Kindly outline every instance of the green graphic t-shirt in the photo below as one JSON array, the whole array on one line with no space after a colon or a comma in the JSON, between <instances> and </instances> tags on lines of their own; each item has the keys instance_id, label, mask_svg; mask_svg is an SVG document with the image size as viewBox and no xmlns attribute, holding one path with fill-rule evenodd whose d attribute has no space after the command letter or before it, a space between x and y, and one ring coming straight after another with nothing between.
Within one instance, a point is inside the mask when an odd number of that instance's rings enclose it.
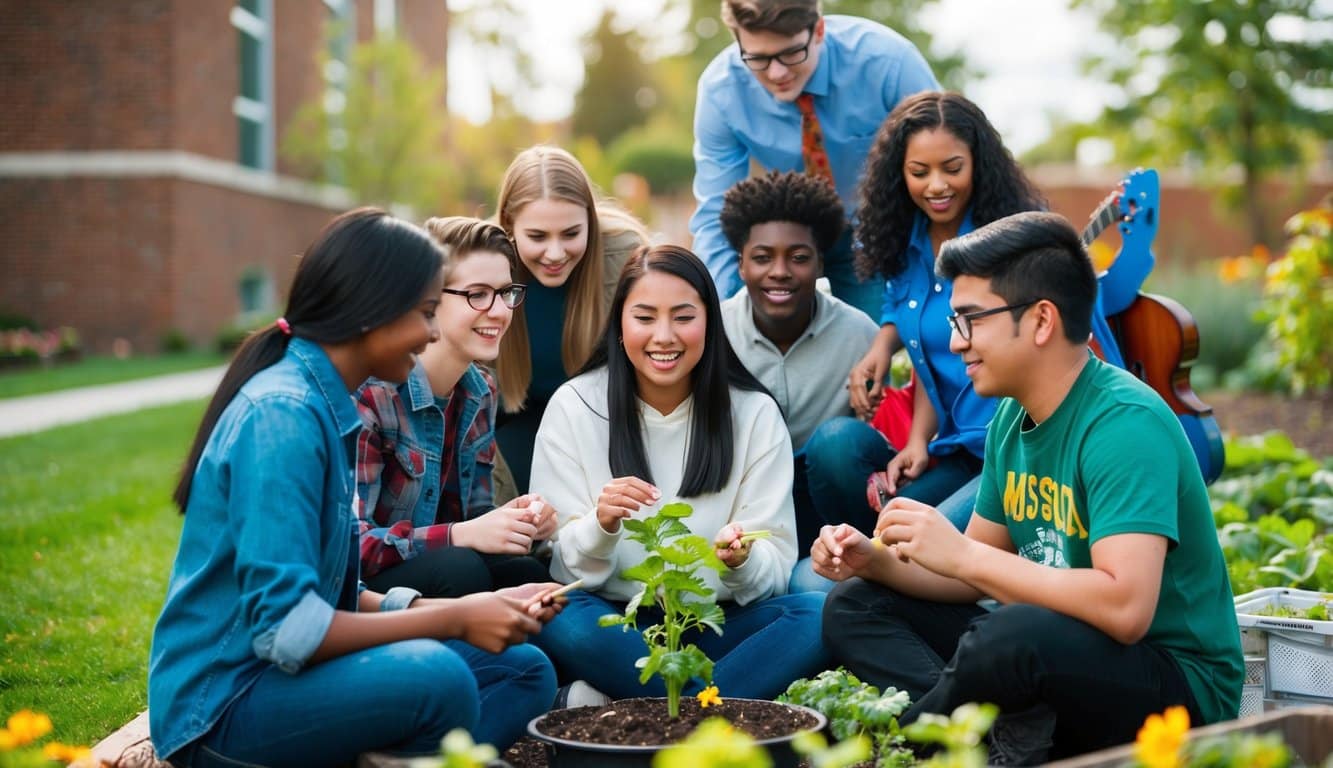
<instances>
[{"instance_id":1,"label":"green graphic t-shirt","mask_svg":"<svg viewBox=\"0 0 1333 768\"><path fill-rule=\"evenodd\" d=\"M1092 358L1049 420L1034 426L1022 407L1012 399L1002 401L990 425L976 512L986 519L1005 525L1019 554L1031 561L1060 568L1091 568L1090 546L1104 537L1129 533L1156 534L1169 540L1157 609L1144 641L1170 652L1180 666L1207 723L1236 717L1243 678L1243 664L1232 594L1206 491L1197 463L1178 420L1157 394L1126 371Z\"/></svg>"}]
</instances>

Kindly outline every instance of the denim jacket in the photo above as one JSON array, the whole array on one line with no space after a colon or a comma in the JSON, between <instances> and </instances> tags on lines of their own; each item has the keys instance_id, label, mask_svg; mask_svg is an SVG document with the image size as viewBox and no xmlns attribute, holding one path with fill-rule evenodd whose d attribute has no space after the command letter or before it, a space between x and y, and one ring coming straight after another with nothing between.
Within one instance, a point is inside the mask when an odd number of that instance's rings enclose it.
<instances>
[{"instance_id":1,"label":"denim jacket","mask_svg":"<svg viewBox=\"0 0 1333 768\"><path fill-rule=\"evenodd\" d=\"M946 326L952 289L952 282L934 273L935 259L925 214L917 212L908 246L906 270L885 283L880 325L894 323L910 357L919 385L925 387L938 418L938 430L928 449L931 455L945 455L962 448L979 458L983 457L986 431L999 401L976 394L959 355L949 352L937 355L927 353L925 335L926 324L932 324L939 338L947 338ZM1106 313L1122 311L1132 300L1154 263L1150 252L1122 254L1099 279L1099 290L1092 320L1092 332L1105 360L1118 366L1125 365L1106 319ZM970 208L959 227L959 237L974 230Z\"/></svg>"},{"instance_id":2,"label":"denim jacket","mask_svg":"<svg viewBox=\"0 0 1333 768\"><path fill-rule=\"evenodd\" d=\"M150 655L148 688L151 735L157 754L166 759L209 731L233 701L273 665L290 674L298 673L322 642L336 609L355 610L358 591L352 457L360 420L341 376L318 344L295 337L281 360L253 376L226 407L209 437L194 475L181 538L163 609L155 627Z\"/></svg>"},{"instance_id":3,"label":"denim jacket","mask_svg":"<svg viewBox=\"0 0 1333 768\"><path fill-rule=\"evenodd\" d=\"M438 405L422 363L418 362L405 383L398 385L371 379L358 393L357 406L365 429L358 440L357 457L358 512L362 574L368 577L411 558L423 550L451 545L450 525L492 510L492 473L496 450L494 436L496 388L493 378L476 364L469 366L449 397L462 399L455 422L446 424L444 410ZM446 443L454 448L452 467L442 467Z\"/></svg>"}]
</instances>

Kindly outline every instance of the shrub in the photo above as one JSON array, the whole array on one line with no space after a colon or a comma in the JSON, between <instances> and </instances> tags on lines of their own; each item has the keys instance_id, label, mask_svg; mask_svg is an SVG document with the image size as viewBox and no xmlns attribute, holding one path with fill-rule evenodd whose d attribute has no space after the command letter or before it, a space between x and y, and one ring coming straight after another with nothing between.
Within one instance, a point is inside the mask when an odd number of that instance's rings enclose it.
<instances>
[{"instance_id":1,"label":"shrub","mask_svg":"<svg viewBox=\"0 0 1333 768\"><path fill-rule=\"evenodd\" d=\"M178 354L186 352L190 349L190 342L183 332L176 328L172 328L165 332L160 341L160 348L163 353L168 354Z\"/></svg>"},{"instance_id":2,"label":"shrub","mask_svg":"<svg viewBox=\"0 0 1333 768\"><path fill-rule=\"evenodd\" d=\"M1307 390L1326 392L1333 383L1333 346L1327 342L1333 331L1333 203L1327 203L1320 208L1295 214L1287 223L1287 231L1291 237L1287 253L1268 268L1261 316L1269 322L1267 338L1276 350L1276 366L1290 372L1291 389L1299 394Z\"/></svg>"},{"instance_id":3,"label":"shrub","mask_svg":"<svg viewBox=\"0 0 1333 768\"><path fill-rule=\"evenodd\" d=\"M688 191L693 180L694 166L690 138L656 129L637 129L628 132L614 142L608 150L610 164L617 173L634 173L646 179L653 195L667 195Z\"/></svg>"}]
</instances>

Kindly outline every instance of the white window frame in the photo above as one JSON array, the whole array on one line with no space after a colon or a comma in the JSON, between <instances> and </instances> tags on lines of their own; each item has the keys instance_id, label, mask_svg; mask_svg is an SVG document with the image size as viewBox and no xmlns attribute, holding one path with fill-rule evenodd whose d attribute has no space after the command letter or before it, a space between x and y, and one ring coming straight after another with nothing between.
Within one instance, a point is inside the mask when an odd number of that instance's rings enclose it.
<instances>
[{"instance_id":1,"label":"white window frame","mask_svg":"<svg viewBox=\"0 0 1333 768\"><path fill-rule=\"evenodd\" d=\"M233 100L233 114L238 118L258 125L260 132L258 170L271 171L275 170L275 132L273 122L273 103L274 51L271 20L273 16L273 0L258 0L259 15L254 14L239 6L233 6L230 13L230 23L237 31L254 39L259 47L260 99L254 99L238 94ZM240 162L238 137L238 163Z\"/></svg>"}]
</instances>

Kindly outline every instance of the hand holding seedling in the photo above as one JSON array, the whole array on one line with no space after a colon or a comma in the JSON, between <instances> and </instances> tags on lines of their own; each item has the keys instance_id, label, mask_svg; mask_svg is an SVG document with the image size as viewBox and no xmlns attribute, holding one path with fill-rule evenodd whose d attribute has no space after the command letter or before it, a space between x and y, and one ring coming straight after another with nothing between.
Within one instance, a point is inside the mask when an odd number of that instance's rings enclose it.
<instances>
[{"instance_id":1,"label":"hand holding seedling","mask_svg":"<svg viewBox=\"0 0 1333 768\"><path fill-rule=\"evenodd\" d=\"M660 491L650 483L633 476L628 476L613 479L605 485L597 500L596 512L599 524L608 533L619 532L621 520L629 517L644 506L656 503L661 497Z\"/></svg>"},{"instance_id":2,"label":"hand holding seedling","mask_svg":"<svg viewBox=\"0 0 1333 768\"><path fill-rule=\"evenodd\" d=\"M746 533L740 523L729 523L720 530L714 540L715 553L722 562L732 569L738 568L745 563L749 556L751 544L756 540L767 538L772 534L766 530L758 530Z\"/></svg>"}]
</instances>

